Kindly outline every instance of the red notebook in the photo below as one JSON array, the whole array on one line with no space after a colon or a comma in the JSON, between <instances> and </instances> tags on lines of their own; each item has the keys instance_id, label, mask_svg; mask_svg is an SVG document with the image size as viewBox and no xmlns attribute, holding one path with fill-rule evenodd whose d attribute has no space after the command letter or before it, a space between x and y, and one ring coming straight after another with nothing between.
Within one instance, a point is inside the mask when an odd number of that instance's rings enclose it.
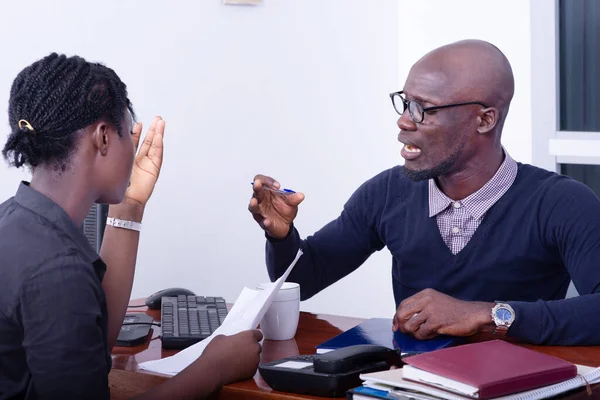
<instances>
[{"instance_id":1,"label":"red notebook","mask_svg":"<svg viewBox=\"0 0 600 400\"><path fill-rule=\"evenodd\" d=\"M476 343L438 350L405 358L404 362L409 364L403 368L403 378L433 386L478 399L487 399L511 394L553 384L576 377L577 369L575 365L564 360L499 340Z\"/></svg>"}]
</instances>

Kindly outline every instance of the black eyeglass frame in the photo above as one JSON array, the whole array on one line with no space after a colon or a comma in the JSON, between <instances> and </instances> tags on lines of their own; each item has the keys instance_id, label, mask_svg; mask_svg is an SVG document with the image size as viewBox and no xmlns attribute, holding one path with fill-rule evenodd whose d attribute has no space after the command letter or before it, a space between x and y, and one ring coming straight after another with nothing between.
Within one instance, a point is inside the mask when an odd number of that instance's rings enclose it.
<instances>
[{"instance_id":1,"label":"black eyeglass frame","mask_svg":"<svg viewBox=\"0 0 600 400\"><path fill-rule=\"evenodd\" d=\"M404 112L408 109L411 117L415 123L420 123L424 120L424 116L425 112L438 110L452 107L468 105L479 105L485 108L489 108L485 104L476 101L470 102L455 103L451 104L437 106L427 107L423 107L419 102L412 100L407 99L403 97L404 93L402 90L397 92L391 93L389 95L395 110L399 115L403 115ZM418 120L411 109L410 104L412 103L416 104L420 110L420 120ZM400 98L403 106L402 112L400 112L398 108L394 99L396 97Z\"/></svg>"}]
</instances>

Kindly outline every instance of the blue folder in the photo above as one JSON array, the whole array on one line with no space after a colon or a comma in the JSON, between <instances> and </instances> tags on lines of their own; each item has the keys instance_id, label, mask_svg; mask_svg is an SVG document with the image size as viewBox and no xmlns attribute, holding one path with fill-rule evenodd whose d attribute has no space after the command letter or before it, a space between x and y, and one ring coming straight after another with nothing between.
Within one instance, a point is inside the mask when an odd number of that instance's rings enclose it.
<instances>
[{"instance_id":1,"label":"blue folder","mask_svg":"<svg viewBox=\"0 0 600 400\"><path fill-rule=\"evenodd\" d=\"M346 394L348 400L354 399L354 395L360 395L364 397L379 399L390 400L399 400L398 396L392 395L387 391L379 390L364 386L350 389Z\"/></svg>"},{"instance_id":2,"label":"blue folder","mask_svg":"<svg viewBox=\"0 0 600 400\"><path fill-rule=\"evenodd\" d=\"M340 334L316 347L318 353L322 353L327 351L349 346L363 344L371 344L384 346L393 349L400 349L402 354L418 354L459 344L462 340L462 338L441 335L433 339L427 340L419 340L410 335L404 334L400 331L392 332L392 319L382 318L371 318L351 329Z\"/></svg>"}]
</instances>

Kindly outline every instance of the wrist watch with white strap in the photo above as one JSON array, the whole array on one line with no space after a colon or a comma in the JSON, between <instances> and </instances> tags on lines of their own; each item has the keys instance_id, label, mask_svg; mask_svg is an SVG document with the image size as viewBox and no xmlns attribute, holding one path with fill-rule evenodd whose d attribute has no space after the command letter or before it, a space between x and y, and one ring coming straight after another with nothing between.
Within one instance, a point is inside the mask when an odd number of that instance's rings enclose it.
<instances>
[{"instance_id":1,"label":"wrist watch with white strap","mask_svg":"<svg viewBox=\"0 0 600 400\"><path fill-rule=\"evenodd\" d=\"M137 222L124 220L116 218L110 217L108 217L106 223L106 224L114 227L119 228L137 231L141 231L142 225L141 223Z\"/></svg>"}]
</instances>

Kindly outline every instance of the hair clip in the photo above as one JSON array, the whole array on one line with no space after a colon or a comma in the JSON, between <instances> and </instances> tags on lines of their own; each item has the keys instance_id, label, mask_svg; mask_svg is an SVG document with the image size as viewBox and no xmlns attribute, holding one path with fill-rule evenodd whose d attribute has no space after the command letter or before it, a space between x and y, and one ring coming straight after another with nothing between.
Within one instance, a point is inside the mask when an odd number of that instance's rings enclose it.
<instances>
[{"instance_id":1,"label":"hair clip","mask_svg":"<svg viewBox=\"0 0 600 400\"><path fill-rule=\"evenodd\" d=\"M35 133L35 129L32 126L27 120L22 119L18 121L18 125L20 129L26 129L34 133Z\"/></svg>"}]
</instances>

